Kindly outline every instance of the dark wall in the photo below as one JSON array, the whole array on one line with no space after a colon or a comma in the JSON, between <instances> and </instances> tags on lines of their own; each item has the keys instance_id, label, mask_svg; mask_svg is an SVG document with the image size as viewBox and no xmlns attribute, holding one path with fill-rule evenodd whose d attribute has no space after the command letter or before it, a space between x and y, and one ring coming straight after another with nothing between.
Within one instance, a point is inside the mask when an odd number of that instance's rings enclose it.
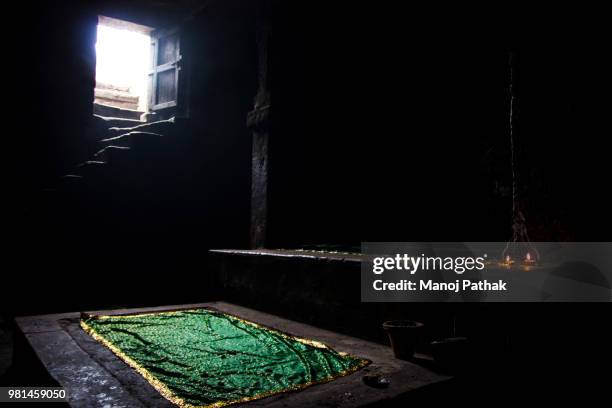
<instances>
[{"instance_id":1,"label":"dark wall","mask_svg":"<svg viewBox=\"0 0 612 408\"><path fill-rule=\"evenodd\" d=\"M607 208L611 205L609 195L602 190L602 184L610 175L609 144L604 135L608 127L607 112L610 106L606 76L610 69L609 61L602 52L601 26L595 21L590 20L587 27L575 21L573 29L568 29L566 25L557 29L557 35L543 34L519 50L519 136L523 151L526 205L530 208L534 227L533 235L547 238L547 230L554 232L552 238L575 240L609 240Z\"/></svg>"},{"instance_id":2,"label":"dark wall","mask_svg":"<svg viewBox=\"0 0 612 408\"><path fill-rule=\"evenodd\" d=\"M183 44L188 72L188 130L191 143L186 155L192 155L193 171L182 175L191 179L195 188L200 185L205 191L202 197L207 210L201 215L213 219L218 227L211 236L213 247L246 247L248 243L250 199L250 175L251 133L246 126L246 116L253 106L257 75L255 41L255 19L253 2L240 1L214 2L203 12L187 21L184 26Z\"/></svg>"},{"instance_id":3,"label":"dark wall","mask_svg":"<svg viewBox=\"0 0 612 408\"><path fill-rule=\"evenodd\" d=\"M466 8L433 10L417 7L405 11L392 4L370 5L307 1L275 3L272 47L274 124L272 137L270 218L273 247L318 243L354 245L361 241L478 240L505 240L511 237L511 179L509 122L509 50L514 53L516 105L515 130L520 194L533 240L595 240L604 238L599 225L604 215L605 196L597 179L607 168L599 129L604 129L602 106L609 105L596 85L604 81L601 27L573 10L565 12L559 8L541 15L535 10L482 14Z\"/></svg>"},{"instance_id":4,"label":"dark wall","mask_svg":"<svg viewBox=\"0 0 612 408\"><path fill-rule=\"evenodd\" d=\"M88 153L85 130L91 119L95 69L95 41L97 18L95 13L72 1L46 2L37 5L34 9L15 14L24 24L16 39L17 64L15 68L16 100L14 104L20 138L24 145L23 154L24 175L27 186L26 191L33 191L40 188L86 157Z\"/></svg>"},{"instance_id":5,"label":"dark wall","mask_svg":"<svg viewBox=\"0 0 612 408\"><path fill-rule=\"evenodd\" d=\"M246 126L246 114L252 107L256 86L254 15L250 1L215 2L208 8L184 13L182 21L185 73L189 70L189 118L178 120L175 126L163 128L164 138L136 138L131 141L131 151L111 157L105 165L84 170L75 168L76 164L93 159L93 153L99 149L100 133L95 131L92 110L95 65L94 44L99 5L63 1L41 5L30 12L26 34L18 39L24 63L17 71L24 88L19 103L32 108L18 111L21 136L25 142L22 180L24 195L20 199L18 230L21 244L18 255L23 273L10 276L16 285L31 281L38 282L34 292L22 299L14 299L5 306L15 313L31 313L128 305L180 303L205 300L212 289L206 286L207 249L223 247L244 247L248 245L251 135ZM83 180L68 189L60 177L68 173L84 173Z\"/></svg>"}]
</instances>

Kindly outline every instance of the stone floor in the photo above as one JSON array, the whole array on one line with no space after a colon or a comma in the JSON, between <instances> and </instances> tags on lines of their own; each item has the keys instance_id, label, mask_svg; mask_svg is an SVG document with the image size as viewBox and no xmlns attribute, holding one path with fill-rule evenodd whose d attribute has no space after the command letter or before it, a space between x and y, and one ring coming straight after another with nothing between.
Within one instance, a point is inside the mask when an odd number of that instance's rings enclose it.
<instances>
[{"instance_id":1,"label":"stone floor","mask_svg":"<svg viewBox=\"0 0 612 408\"><path fill-rule=\"evenodd\" d=\"M369 405L401 399L413 391L448 380L448 376L438 374L421 365L395 359L389 347L346 336L250 309L223 302L160 307L87 312L103 314L120 314L200 307L210 307L299 336L319 340L339 351L349 352L354 355L371 360L372 364L355 373L328 383L317 385L298 392L282 394L249 403L249 405L277 407L288 406L313 407L317 406L350 407ZM174 405L165 399L138 374L119 359L108 349L91 338L78 325L80 313L69 313L17 318L18 325L49 372L67 390L70 405L76 407L168 407ZM366 376L380 376L389 380L388 386L379 389L363 382Z\"/></svg>"}]
</instances>

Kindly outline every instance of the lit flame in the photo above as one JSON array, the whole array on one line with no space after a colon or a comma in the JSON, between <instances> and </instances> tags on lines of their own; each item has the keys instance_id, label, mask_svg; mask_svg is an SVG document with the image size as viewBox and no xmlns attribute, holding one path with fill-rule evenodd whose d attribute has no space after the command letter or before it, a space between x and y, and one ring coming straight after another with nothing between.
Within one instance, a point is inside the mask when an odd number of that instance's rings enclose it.
<instances>
[{"instance_id":1,"label":"lit flame","mask_svg":"<svg viewBox=\"0 0 612 408\"><path fill-rule=\"evenodd\" d=\"M526 257L526 261L531 261L531 256L529 252L527 252Z\"/></svg>"},{"instance_id":2,"label":"lit flame","mask_svg":"<svg viewBox=\"0 0 612 408\"><path fill-rule=\"evenodd\" d=\"M506 262L509 263L510 263L511 259L509 255L507 255L506 258Z\"/></svg>"}]
</instances>

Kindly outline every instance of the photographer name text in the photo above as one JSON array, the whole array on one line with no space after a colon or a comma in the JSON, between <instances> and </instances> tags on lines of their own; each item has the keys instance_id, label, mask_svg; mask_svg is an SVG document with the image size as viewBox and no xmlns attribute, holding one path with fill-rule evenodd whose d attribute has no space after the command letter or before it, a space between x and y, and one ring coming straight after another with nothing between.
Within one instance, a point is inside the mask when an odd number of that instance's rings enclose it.
<instances>
[{"instance_id":1,"label":"photographer name text","mask_svg":"<svg viewBox=\"0 0 612 408\"><path fill-rule=\"evenodd\" d=\"M458 293L462 291L507 291L507 282L500 280L493 282L486 280L477 280L477 281L465 279L451 282L436 282L432 280L420 280L417 282L404 279L396 282L385 282L382 280L375 280L373 283L374 290L379 291L426 291L441 292L441 291Z\"/></svg>"}]
</instances>

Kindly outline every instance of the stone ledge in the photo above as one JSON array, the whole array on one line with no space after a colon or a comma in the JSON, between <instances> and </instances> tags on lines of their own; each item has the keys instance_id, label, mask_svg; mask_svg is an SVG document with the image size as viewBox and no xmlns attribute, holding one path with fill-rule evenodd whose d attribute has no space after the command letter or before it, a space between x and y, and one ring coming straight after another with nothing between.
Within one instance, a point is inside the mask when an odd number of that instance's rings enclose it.
<instances>
[{"instance_id":1,"label":"stone ledge","mask_svg":"<svg viewBox=\"0 0 612 408\"><path fill-rule=\"evenodd\" d=\"M357 254L340 252L333 252L309 250L275 249L255 249L251 250L231 249L219 249L215 250L211 250L208 252L215 254L237 255L252 256L266 256L286 258L299 258L316 260L357 262L361 262L363 258L361 254Z\"/></svg>"}]
</instances>

